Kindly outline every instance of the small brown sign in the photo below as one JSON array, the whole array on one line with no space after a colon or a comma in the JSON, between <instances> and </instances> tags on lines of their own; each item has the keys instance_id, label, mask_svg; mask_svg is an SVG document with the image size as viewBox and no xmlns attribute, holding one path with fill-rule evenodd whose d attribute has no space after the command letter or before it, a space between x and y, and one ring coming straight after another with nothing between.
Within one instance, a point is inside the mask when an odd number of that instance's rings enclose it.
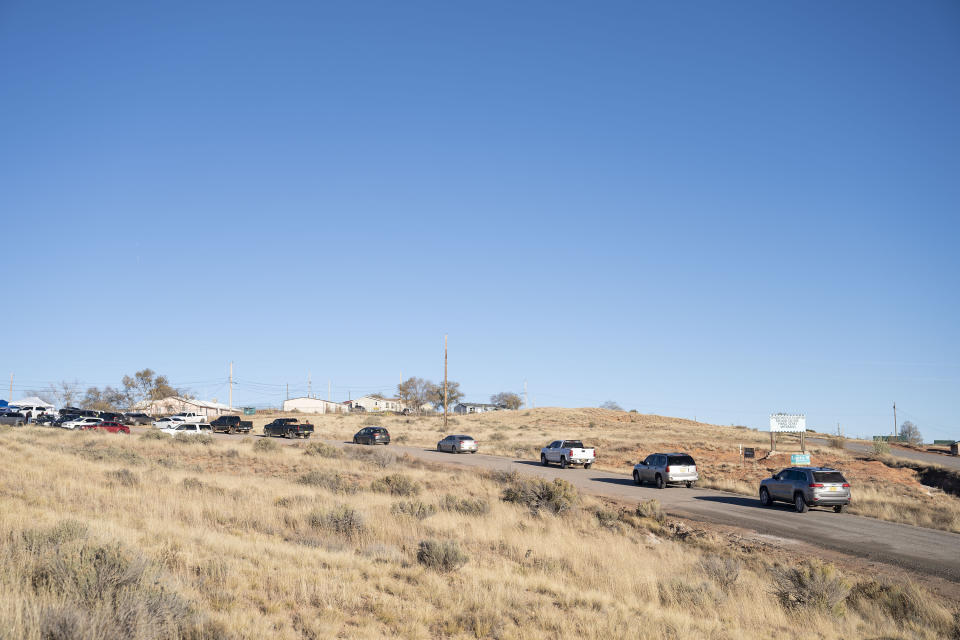
<instances>
[{"instance_id":1,"label":"small brown sign","mask_svg":"<svg viewBox=\"0 0 960 640\"><path fill-rule=\"evenodd\" d=\"M744 458L751 458L751 459L755 458L755 449L750 447L744 447L743 452Z\"/></svg>"}]
</instances>

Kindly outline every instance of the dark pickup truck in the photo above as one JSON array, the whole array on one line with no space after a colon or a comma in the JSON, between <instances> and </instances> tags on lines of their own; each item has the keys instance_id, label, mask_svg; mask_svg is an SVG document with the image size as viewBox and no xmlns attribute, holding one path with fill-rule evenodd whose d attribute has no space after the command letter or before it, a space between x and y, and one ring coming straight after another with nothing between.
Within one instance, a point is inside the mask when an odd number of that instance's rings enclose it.
<instances>
[{"instance_id":1,"label":"dark pickup truck","mask_svg":"<svg viewBox=\"0 0 960 640\"><path fill-rule=\"evenodd\" d=\"M251 433L253 426L252 421L242 421L238 415L221 416L210 422L211 427L214 432L235 433Z\"/></svg>"},{"instance_id":2,"label":"dark pickup truck","mask_svg":"<svg viewBox=\"0 0 960 640\"><path fill-rule=\"evenodd\" d=\"M308 423L299 423L298 419L294 418L279 418L264 426L264 436L281 436L289 438L300 437L308 439L314 430L313 425Z\"/></svg>"}]
</instances>

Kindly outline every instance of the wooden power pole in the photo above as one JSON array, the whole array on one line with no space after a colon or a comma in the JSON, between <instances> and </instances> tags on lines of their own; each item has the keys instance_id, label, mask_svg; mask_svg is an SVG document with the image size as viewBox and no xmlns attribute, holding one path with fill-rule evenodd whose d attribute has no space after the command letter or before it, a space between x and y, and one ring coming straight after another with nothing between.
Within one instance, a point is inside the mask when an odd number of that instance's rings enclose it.
<instances>
[{"instance_id":1,"label":"wooden power pole","mask_svg":"<svg viewBox=\"0 0 960 640\"><path fill-rule=\"evenodd\" d=\"M447 427L447 416L448 394L448 383L447 379L448 371L448 362L447 345L448 337L445 333L444 342L444 431Z\"/></svg>"},{"instance_id":2,"label":"wooden power pole","mask_svg":"<svg viewBox=\"0 0 960 640\"><path fill-rule=\"evenodd\" d=\"M896 405L894 401L893 406L894 427L893 434L895 439L897 436L897 428L898 430L897 424L896 409Z\"/></svg>"},{"instance_id":3,"label":"wooden power pole","mask_svg":"<svg viewBox=\"0 0 960 640\"><path fill-rule=\"evenodd\" d=\"M233 363L231 360L229 368L229 408L232 409L232 404L233 382Z\"/></svg>"}]
</instances>

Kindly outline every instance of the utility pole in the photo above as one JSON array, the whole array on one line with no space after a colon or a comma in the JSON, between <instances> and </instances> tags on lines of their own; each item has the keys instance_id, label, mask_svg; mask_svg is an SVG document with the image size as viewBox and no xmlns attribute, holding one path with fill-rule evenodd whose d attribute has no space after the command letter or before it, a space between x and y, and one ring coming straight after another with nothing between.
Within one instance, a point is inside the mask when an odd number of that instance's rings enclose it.
<instances>
[{"instance_id":1,"label":"utility pole","mask_svg":"<svg viewBox=\"0 0 960 640\"><path fill-rule=\"evenodd\" d=\"M232 404L233 382L233 363L231 360L229 367L229 408L232 409Z\"/></svg>"},{"instance_id":2,"label":"utility pole","mask_svg":"<svg viewBox=\"0 0 960 640\"><path fill-rule=\"evenodd\" d=\"M308 398L312 398L312 379L310 371L308 371Z\"/></svg>"},{"instance_id":3,"label":"utility pole","mask_svg":"<svg viewBox=\"0 0 960 640\"><path fill-rule=\"evenodd\" d=\"M13 401L13 385L14 375L12 372L10 375L10 383L9 396L8 403L12 403Z\"/></svg>"},{"instance_id":4,"label":"utility pole","mask_svg":"<svg viewBox=\"0 0 960 640\"><path fill-rule=\"evenodd\" d=\"M286 383L286 399L289 400L289 383Z\"/></svg>"},{"instance_id":5,"label":"utility pole","mask_svg":"<svg viewBox=\"0 0 960 640\"><path fill-rule=\"evenodd\" d=\"M525 409L529 409L528 397L527 386L527 380L524 380L524 407Z\"/></svg>"},{"instance_id":6,"label":"utility pole","mask_svg":"<svg viewBox=\"0 0 960 640\"><path fill-rule=\"evenodd\" d=\"M328 396L327 398L328 402L331 401L331 396L332 380L328 378Z\"/></svg>"},{"instance_id":7,"label":"utility pole","mask_svg":"<svg viewBox=\"0 0 960 640\"><path fill-rule=\"evenodd\" d=\"M893 406L894 427L893 434L895 439L897 436L897 431L898 427L897 426L896 407L896 404L894 401Z\"/></svg>"},{"instance_id":8,"label":"utility pole","mask_svg":"<svg viewBox=\"0 0 960 640\"><path fill-rule=\"evenodd\" d=\"M447 342L448 338L445 333L444 342L444 428L446 431L447 425L447 415L448 393L447 381L448 369L448 357Z\"/></svg>"}]
</instances>

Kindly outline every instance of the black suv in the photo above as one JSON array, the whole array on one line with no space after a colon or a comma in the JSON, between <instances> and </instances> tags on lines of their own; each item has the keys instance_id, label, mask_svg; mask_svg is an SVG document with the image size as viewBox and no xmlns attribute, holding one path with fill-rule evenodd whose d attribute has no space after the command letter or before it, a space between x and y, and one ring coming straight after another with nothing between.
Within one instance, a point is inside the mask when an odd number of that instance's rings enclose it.
<instances>
[{"instance_id":1,"label":"black suv","mask_svg":"<svg viewBox=\"0 0 960 640\"><path fill-rule=\"evenodd\" d=\"M369 426L363 428L354 435L353 440L353 444L361 444L374 445L379 444L390 445L390 436L386 428L374 426Z\"/></svg>"}]
</instances>

